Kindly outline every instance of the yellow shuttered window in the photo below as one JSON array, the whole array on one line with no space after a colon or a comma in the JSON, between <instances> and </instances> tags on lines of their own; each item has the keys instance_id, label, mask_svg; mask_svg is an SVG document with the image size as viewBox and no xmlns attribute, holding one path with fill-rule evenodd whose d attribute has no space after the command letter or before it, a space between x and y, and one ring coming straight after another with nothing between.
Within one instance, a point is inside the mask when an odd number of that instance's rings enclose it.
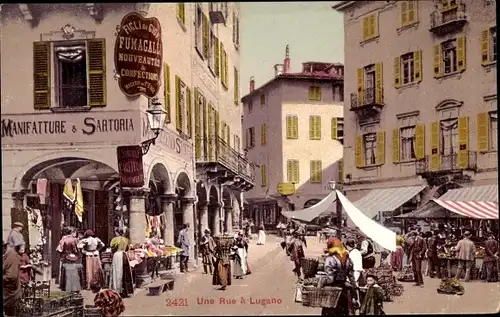
<instances>
[{"instance_id":1,"label":"yellow shuttered window","mask_svg":"<svg viewBox=\"0 0 500 317\"><path fill-rule=\"evenodd\" d=\"M230 135L231 137L231 130L230 125L227 125L226 132L226 142L229 147L231 146L230 142L231 138Z\"/></svg>"},{"instance_id":2,"label":"yellow shuttered window","mask_svg":"<svg viewBox=\"0 0 500 317\"><path fill-rule=\"evenodd\" d=\"M415 156L417 160L420 160L425 158L425 125L423 124L417 124L415 128Z\"/></svg>"},{"instance_id":3,"label":"yellow shuttered window","mask_svg":"<svg viewBox=\"0 0 500 317\"><path fill-rule=\"evenodd\" d=\"M382 63L378 63L376 64L375 65L375 102L379 104L383 104L383 67Z\"/></svg>"},{"instance_id":4,"label":"yellow shuttered window","mask_svg":"<svg viewBox=\"0 0 500 317\"><path fill-rule=\"evenodd\" d=\"M287 180L289 183L293 183L295 184L299 183L299 177L300 179L299 172L299 161L297 160L288 160L287 163Z\"/></svg>"},{"instance_id":5,"label":"yellow shuttered window","mask_svg":"<svg viewBox=\"0 0 500 317\"><path fill-rule=\"evenodd\" d=\"M314 160L310 161L310 182L313 183L321 183L322 181L322 161L320 160Z\"/></svg>"},{"instance_id":6,"label":"yellow shuttered window","mask_svg":"<svg viewBox=\"0 0 500 317\"><path fill-rule=\"evenodd\" d=\"M34 71L33 75L34 101L34 109L49 109L51 106L51 42L34 42L33 47L33 67Z\"/></svg>"},{"instance_id":7,"label":"yellow shuttered window","mask_svg":"<svg viewBox=\"0 0 500 317\"><path fill-rule=\"evenodd\" d=\"M183 124L184 124L183 120L184 114L182 95L182 84L181 80L179 76L175 76L176 101L176 130L179 132L183 132Z\"/></svg>"},{"instance_id":8,"label":"yellow shuttered window","mask_svg":"<svg viewBox=\"0 0 500 317\"><path fill-rule=\"evenodd\" d=\"M267 172L266 165L261 165L261 186L267 186Z\"/></svg>"},{"instance_id":9,"label":"yellow shuttered window","mask_svg":"<svg viewBox=\"0 0 500 317\"><path fill-rule=\"evenodd\" d=\"M229 86L229 56L225 50L224 52L224 57L225 55L224 62L224 67L223 72L224 70L224 75L226 82L226 88L230 87Z\"/></svg>"},{"instance_id":10,"label":"yellow shuttered window","mask_svg":"<svg viewBox=\"0 0 500 317\"><path fill-rule=\"evenodd\" d=\"M88 60L88 90L89 106L106 106L106 54L105 39L95 39L93 40L89 40L87 44Z\"/></svg>"},{"instance_id":11,"label":"yellow shuttered window","mask_svg":"<svg viewBox=\"0 0 500 317\"><path fill-rule=\"evenodd\" d=\"M370 31L370 22L369 17L364 17L362 21L362 40L364 41L368 39L369 39Z\"/></svg>"},{"instance_id":12,"label":"yellow shuttered window","mask_svg":"<svg viewBox=\"0 0 500 317\"><path fill-rule=\"evenodd\" d=\"M338 166L339 180L341 183L344 181L344 164L343 159L340 159L338 162Z\"/></svg>"},{"instance_id":13,"label":"yellow shuttered window","mask_svg":"<svg viewBox=\"0 0 500 317\"><path fill-rule=\"evenodd\" d=\"M310 116L309 125L310 126L309 133L310 140L321 140L321 117L319 116Z\"/></svg>"},{"instance_id":14,"label":"yellow shuttered window","mask_svg":"<svg viewBox=\"0 0 500 317\"><path fill-rule=\"evenodd\" d=\"M400 128L397 128L393 130L392 137L392 159L393 163L397 163L400 162Z\"/></svg>"},{"instance_id":15,"label":"yellow shuttered window","mask_svg":"<svg viewBox=\"0 0 500 317\"><path fill-rule=\"evenodd\" d=\"M439 149L440 145L440 123L441 122L437 121L431 123L431 131L430 142L431 152L430 169L433 170L439 170L440 166L440 153Z\"/></svg>"},{"instance_id":16,"label":"yellow shuttered window","mask_svg":"<svg viewBox=\"0 0 500 317\"><path fill-rule=\"evenodd\" d=\"M409 24L408 9L408 7L409 1L401 1L400 16L401 26L405 26Z\"/></svg>"},{"instance_id":17,"label":"yellow shuttered window","mask_svg":"<svg viewBox=\"0 0 500 317\"><path fill-rule=\"evenodd\" d=\"M401 26L406 26L413 23L417 21L417 16L416 12L417 8L417 2L415 1L402 1L401 4L401 12L400 10L401 15L400 19L401 21Z\"/></svg>"},{"instance_id":18,"label":"yellow shuttered window","mask_svg":"<svg viewBox=\"0 0 500 317\"><path fill-rule=\"evenodd\" d=\"M487 29L481 31L480 45L481 55L481 63L482 65L486 65L490 63L490 31L491 30Z\"/></svg>"},{"instance_id":19,"label":"yellow shuttered window","mask_svg":"<svg viewBox=\"0 0 500 317\"><path fill-rule=\"evenodd\" d=\"M337 140L338 138L338 118L332 118L331 121L331 137L333 140Z\"/></svg>"},{"instance_id":20,"label":"yellow shuttered window","mask_svg":"<svg viewBox=\"0 0 500 317\"><path fill-rule=\"evenodd\" d=\"M218 78L220 74L220 49L219 40L216 36L214 39L214 48L213 46L214 54L214 62L215 74Z\"/></svg>"},{"instance_id":21,"label":"yellow shuttered window","mask_svg":"<svg viewBox=\"0 0 500 317\"><path fill-rule=\"evenodd\" d=\"M477 135L478 151L483 153L489 151L489 114L487 113L479 113L477 117Z\"/></svg>"},{"instance_id":22,"label":"yellow shuttered window","mask_svg":"<svg viewBox=\"0 0 500 317\"><path fill-rule=\"evenodd\" d=\"M199 100L199 93L198 88L194 87L194 112L195 120L194 118L195 124L195 155L196 159L200 159L201 157L201 139L202 135L201 118L201 106Z\"/></svg>"},{"instance_id":23,"label":"yellow shuttered window","mask_svg":"<svg viewBox=\"0 0 500 317\"><path fill-rule=\"evenodd\" d=\"M220 133L220 127L221 127L220 123L220 119L219 112L216 110L214 110L215 131L215 137L210 140L213 144L212 146L215 148L215 157L218 158L221 151L220 147L220 143L219 139L221 134Z\"/></svg>"},{"instance_id":24,"label":"yellow shuttered window","mask_svg":"<svg viewBox=\"0 0 500 317\"><path fill-rule=\"evenodd\" d=\"M357 85L358 103L359 105L363 105L364 103L364 70L363 68L359 68L358 70L357 68Z\"/></svg>"},{"instance_id":25,"label":"yellow shuttered window","mask_svg":"<svg viewBox=\"0 0 500 317\"><path fill-rule=\"evenodd\" d=\"M192 109L192 102L191 91L189 87L187 87L186 90L186 110L187 130L187 134L191 139L193 134L192 117L193 116Z\"/></svg>"},{"instance_id":26,"label":"yellow shuttered window","mask_svg":"<svg viewBox=\"0 0 500 317\"><path fill-rule=\"evenodd\" d=\"M206 58L210 57L209 56L209 47L210 35L210 26L209 21L206 15L202 14L202 26L203 46L203 56Z\"/></svg>"},{"instance_id":27,"label":"yellow shuttered window","mask_svg":"<svg viewBox=\"0 0 500 317\"><path fill-rule=\"evenodd\" d=\"M369 37L371 38L375 38L378 34L378 27L377 23L378 15L376 14L372 14L370 17L370 33Z\"/></svg>"},{"instance_id":28,"label":"yellow shuttered window","mask_svg":"<svg viewBox=\"0 0 500 317\"><path fill-rule=\"evenodd\" d=\"M185 3L177 3L177 17L179 21L180 22L184 25L186 21L185 20Z\"/></svg>"},{"instance_id":29,"label":"yellow shuttered window","mask_svg":"<svg viewBox=\"0 0 500 317\"><path fill-rule=\"evenodd\" d=\"M310 86L308 92L308 99L310 100L321 101L321 88L317 86Z\"/></svg>"},{"instance_id":30,"label":"yellow shuttered window","mask_svg":"<svg viewBox=\"0 0 500 317\"><path fill-rule=\"evenodd\" d=\"M434 60L433 67L434 77L436 78L442 76L443 72L442 61L442 45L440 44L434 46Z\"/></svg>"},{"instance_id":31,"label":"yellow shuttered window","mask_svg":"<svg viewBox=\"0 0 500 317\"><path fill-rule=\"evenodd\" d=\"M414 66L414 76L413 81L417 83L421 82L422 80L422 51L420 50L416 50L418 51L413 52Z\"/></svg>"},{"instance_id":32,"label":"yellow shuttered window","mask_svg":"<svg viewBox=\"0 0 500 317\"><path fill-rule=\"evenodd\" d=\"M363 17L362 28L362 40L365 41L373 38L377 36L377 28L378 30L377 23L377 14L373 14L364 18Z\"/></svg>"},{"instance_id":33,"label":"yellow shuttered window","mask_svg":"<svg viewBox=\"0 0 500 317\"><path fill-rule=\"evenodd\" d=\"M376 163L377 165L381 165L385 164L385 131L378 131L377 134L376 138L377 144L377 150Z\"/></svg>"},{"instance_id":34,"label":"yellow shuttered window","mask_svg":"<svg viewBox=\"0 0 500 317\"><path fill-rule=\"evenodd\" d=\"M394 84L395 88L400 88L401 86L401 57L397 56L399 57L395 57L394 62Z\"/></svg>"},{"instance_id":35,"label":"yellow shuttered window","mask_svg":"<svg viewBox=\"0 0 500 317\"><path fill-rule=\"evenodd\" d=\"M468 116L458 117L458 136L459 142L458 163L458 167L462 169L468 168L469 164L469 120Z\"/></svg>"},{"instance_id":36,"label":"yellow shuttered window","mask_svg":"<svg viewBox=\"0 0 500 317\"><path fill-rule=\"evenodd\" d=\"M364 166L364 139L363 135L358 135L360 136L356 136L355 149L355 163L357 168L360 168Z\"/></svg>"},{"instance_id":37,"label":"yellow shuttered window","mask_svg":"<svg viewBox=\"0 0 500 317\"><path fill-rule=\"evenodd\" d=\"M208 153L208 157L209 161L213 161L215 154L214 127L212 127L212 125L215 119L215 109L209 103L207 120L208 126L208 137L204 137L204 150L206 147L206 149Z\"/></svg>"},{"instance_id":38,"label":"yellow shuttered window","mask_svg":"<svg viewBox=\"0 0 500 317\"><path fill-rule=\"evenodd\" d=\"M298 117L294 115L287 115L286 120L286 129L287 139L298 139Z\"/></svg>"},{"instance_id":39,"label":"yellow shuttered window","mask_svg":"<svg viewBox=\"0 0 500 317\"><path fill-rule=\"evenodd\" d=\"M239 83L239 71L234 66L234 103L235 105L239 105L239 88L240 90Z\"/></svg>"},{"instance_id":40,"label":"yellow shuttered window","mask_svg":"<svg viewBox=\"0 0 500 317\"><path fill-rule=\"evenodd\" d=\"M171 94L170 73L170 69L169 65L165 62L164 69L164 109L166 113L166 122L169 123L171 122Z\"/></svg>"},{"instance_id":41,"label":"yellow shuttered window","mask_svg":"<svg viewBox=\"0 0 500 317\"><path fill-rule=\"evenodd\" d=\"M261 127L261 145L265 145L267 141L267 126L266 124L262 124Z\"/></svg>"},{"instance_id":42,"label":"yellow shuttered window","mask_svg":"<svg viewBox=\"0 0 500 317\"><path fill-rule=\"evenodd\" d=\"M466 68L466 38L465 36L461 36L457 38L457 51L456 49L457 55L457 70L460 71L464 71Z\"/></svg>"}]
</instances>

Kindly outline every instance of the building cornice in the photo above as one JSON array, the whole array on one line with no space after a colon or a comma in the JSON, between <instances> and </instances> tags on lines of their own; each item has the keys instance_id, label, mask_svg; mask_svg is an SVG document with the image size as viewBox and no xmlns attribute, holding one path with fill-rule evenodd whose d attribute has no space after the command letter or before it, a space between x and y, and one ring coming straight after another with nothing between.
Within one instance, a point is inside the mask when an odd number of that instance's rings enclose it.
<instances>
[{"instance_id":1,"label":"building cornice","mask_svg":"<svg viewBox=\"0 0 500 317\"><path fill-rule=\"evenodd\" d=\"M352 6L357 2L360 2L358 1L340 1L340 2L332 6L332 10L333 9L340 12L344 11Z\"/></svg>"}]
</instances>

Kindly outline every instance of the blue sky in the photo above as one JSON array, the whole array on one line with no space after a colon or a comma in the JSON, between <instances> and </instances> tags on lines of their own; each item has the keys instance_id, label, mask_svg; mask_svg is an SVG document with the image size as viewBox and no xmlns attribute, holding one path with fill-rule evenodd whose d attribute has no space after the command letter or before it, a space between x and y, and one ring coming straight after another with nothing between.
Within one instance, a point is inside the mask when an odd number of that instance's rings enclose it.
<instances>
[{"instance_id":1,"label":"blue sky","mask_svg":"<svg viewBox=\"0 0 500 317\"><path fill-rule=\"evenodd\" d=\"M344 56L343 45L344 41L343 24L343 16L331 8L333 1L322 2L255 2L241 3L240 42L242 46L241 57L241 87L243 96L248 93L248 83L251 76L255 77L257 88L269 80L274 76L273 65L282 63L285 55L285 46L290 45L291 71L301 71L301 62L310 61L343 62Z\"/></svg>"}]
</instances>

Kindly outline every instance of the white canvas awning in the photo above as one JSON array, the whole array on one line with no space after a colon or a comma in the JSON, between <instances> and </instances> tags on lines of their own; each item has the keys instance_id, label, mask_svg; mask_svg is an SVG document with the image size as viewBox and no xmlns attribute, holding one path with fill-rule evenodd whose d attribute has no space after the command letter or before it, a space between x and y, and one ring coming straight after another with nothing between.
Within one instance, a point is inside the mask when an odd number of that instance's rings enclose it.
<instances>
[{"instance_id":1,"label":"white canvas awning","mask_svg":"<svg viewBox=\"0 0 500 317\"><path fill-rule=\"evenodd\" d=\"M334 213L336 209L336 202L335 204L336 196L335 191L333 191L322 200L316 204L308 208L300 210L290 211L282 211L281 214L287 218L291 219L292 218L299 220L299 221L310 222L316 218L324 214L330 213Z\"/></svg>"},{"instance_id":2,"label":"white canvas awning","mask_svg":"<svg viewBox=\"0 0 500 317\"><path fill-rule=\"evenodd\" d=\"M352 204L370 219L372 219L377 216L380 212L393 211L400 207L418 194L426 188L425 184L420 186L419 186L375 189Z\"/></svg>"}]
</instances>

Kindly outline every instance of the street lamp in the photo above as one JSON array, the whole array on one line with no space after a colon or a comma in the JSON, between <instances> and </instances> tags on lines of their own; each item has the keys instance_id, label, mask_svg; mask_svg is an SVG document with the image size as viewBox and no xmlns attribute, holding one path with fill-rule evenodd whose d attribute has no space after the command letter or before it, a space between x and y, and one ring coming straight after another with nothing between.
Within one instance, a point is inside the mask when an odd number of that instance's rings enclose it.
<instances>
[{"instance_id":1,"label":"street lamp","mask_svg":"<svg viewBox=\"0 0 500 317\"><path fill-rule=\"evenodd\" d=\"M142 155L146 155L148 153L150 146L155 144L155 140L158 138L159 134L163 129L167 115L166 111L163 108L161 103L157 97L155 97L150 99L149 106L147 110L146 110L149 127L154 134L154 137L145 141L141 142L142 151Z\"/></svg>"}]
</instances>

